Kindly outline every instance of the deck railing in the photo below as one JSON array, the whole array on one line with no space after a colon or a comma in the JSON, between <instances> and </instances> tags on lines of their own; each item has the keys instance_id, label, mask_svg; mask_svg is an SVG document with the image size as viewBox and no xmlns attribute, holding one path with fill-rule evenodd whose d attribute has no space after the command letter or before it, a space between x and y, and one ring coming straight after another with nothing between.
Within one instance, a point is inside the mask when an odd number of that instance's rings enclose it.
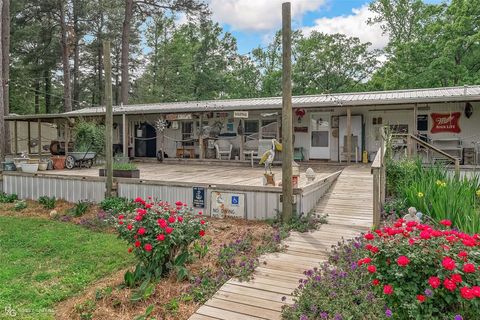
<instances>
[{"instance_id":1,"label":"deck railing","mask_svg":"<svg viewBox=\"0 0 480 320\"><path fill-rule=\"evenodd\" d=\"M386 139L385 132L382 127L380 130L381 141L381 145L377 152L377 153L371 166L371 172L373 176L373 226L378 228L380 221L381 211L385 203L386 181L385 148L386 150Z\"/></svg>"}]
</instances>

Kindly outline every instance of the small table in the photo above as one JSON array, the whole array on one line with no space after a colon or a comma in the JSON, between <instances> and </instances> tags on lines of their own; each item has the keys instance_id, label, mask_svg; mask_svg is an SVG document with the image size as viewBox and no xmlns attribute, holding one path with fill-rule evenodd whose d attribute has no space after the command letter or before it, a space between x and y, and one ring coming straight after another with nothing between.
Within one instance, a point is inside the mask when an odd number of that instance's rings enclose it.
<instances>
[{"instance_id":1,"label":"small table","mask_svg":"<svg viewBox=\"0 0 480 320\"><path fill-rule=\"evenodd\" d=\"M186 154L189 155L190 160L195 158L195 147L193 146L184 146L186 147L181 147L176 149L176 157L179 158L184 158Z\"/></svg>"}]
</instances>

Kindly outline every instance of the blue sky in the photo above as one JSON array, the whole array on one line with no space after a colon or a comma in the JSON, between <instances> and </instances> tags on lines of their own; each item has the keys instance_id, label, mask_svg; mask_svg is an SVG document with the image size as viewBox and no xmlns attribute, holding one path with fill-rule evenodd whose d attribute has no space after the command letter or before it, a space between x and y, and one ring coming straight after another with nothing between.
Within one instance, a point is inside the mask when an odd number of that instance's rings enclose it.
<instances>
[{"instance_id":1,"label":"blue sky","mask_svg":"<svg viewBox=\"0 0 480 320\"><path fill-rule=\"evenodd\" d=\"M368 9L369 0L290 0L292 6L293 28L302 30L306 33L316 30L327 33L344 33L350 36L359 37L362 41L371 43L371 49L382 49L388 41L388 37L382 34L379 26L370 26L366 24L366 20L374 15ZM225 30L231 32L237 39L240 53L246 53L259 46L265 46L280 27L281 23L281 4L285 0L207 0L212 11L212 18L221 24ZM426 0L430 3L438 3L442 0Z\"/></svg>"}]
</instances>

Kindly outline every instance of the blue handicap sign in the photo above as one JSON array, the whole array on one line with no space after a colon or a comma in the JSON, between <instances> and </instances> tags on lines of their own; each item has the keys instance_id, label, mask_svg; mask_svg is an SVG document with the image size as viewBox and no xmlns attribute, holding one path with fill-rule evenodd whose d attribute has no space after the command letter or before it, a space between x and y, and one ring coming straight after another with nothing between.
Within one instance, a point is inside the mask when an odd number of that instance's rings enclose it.
<instances>
[{"instance_id":1,"label":"blue handicap sign","mask_svg":"<svg viewBox=\"0 0 480 320\"><path fill-rule=\"evenodd\" d=\"M232 196L232 197L231 201L232 205L239 205L239 196Z\"/></svg>"}]
</instances>

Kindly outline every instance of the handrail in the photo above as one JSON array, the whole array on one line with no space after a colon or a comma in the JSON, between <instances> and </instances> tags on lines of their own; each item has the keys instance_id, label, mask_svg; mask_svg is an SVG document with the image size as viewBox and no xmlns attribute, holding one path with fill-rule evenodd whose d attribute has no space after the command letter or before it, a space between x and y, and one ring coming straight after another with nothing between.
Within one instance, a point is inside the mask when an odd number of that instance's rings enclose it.
<instances>
[{"instance_id":1,"label":"handrail","mask_svg":"<svg viewBox=\"0 0 480 320\"><path fill-rule=\"evenodd\" d=\"M456 175L457 174L459 174L460 168L460 163L459 159L438 148L431 144L420 139L416 136L411 134L394 134L391 136L406 136L408 140L409 139L412 139L416 141L416 143L417 143L428 149L438 153L443 156L449 159L453 162L454 162ZM408 147L410 148L410 142Z\"/></svg>"},{"instance_id":2,"label":"handrail","mask_svg":"<svg viewBox=\"0 0 480 320\"><path fill-rule=\"evenodd\" d=\"M385 132L383 127L380 128L381 145L377 152L377 153L371 166L371 172L373 176L373 226L378 227L380 223L380 219L381 209L385 202L386 184L386 167L385 163L386 137Z\"/></svg>"}]
</instances>

